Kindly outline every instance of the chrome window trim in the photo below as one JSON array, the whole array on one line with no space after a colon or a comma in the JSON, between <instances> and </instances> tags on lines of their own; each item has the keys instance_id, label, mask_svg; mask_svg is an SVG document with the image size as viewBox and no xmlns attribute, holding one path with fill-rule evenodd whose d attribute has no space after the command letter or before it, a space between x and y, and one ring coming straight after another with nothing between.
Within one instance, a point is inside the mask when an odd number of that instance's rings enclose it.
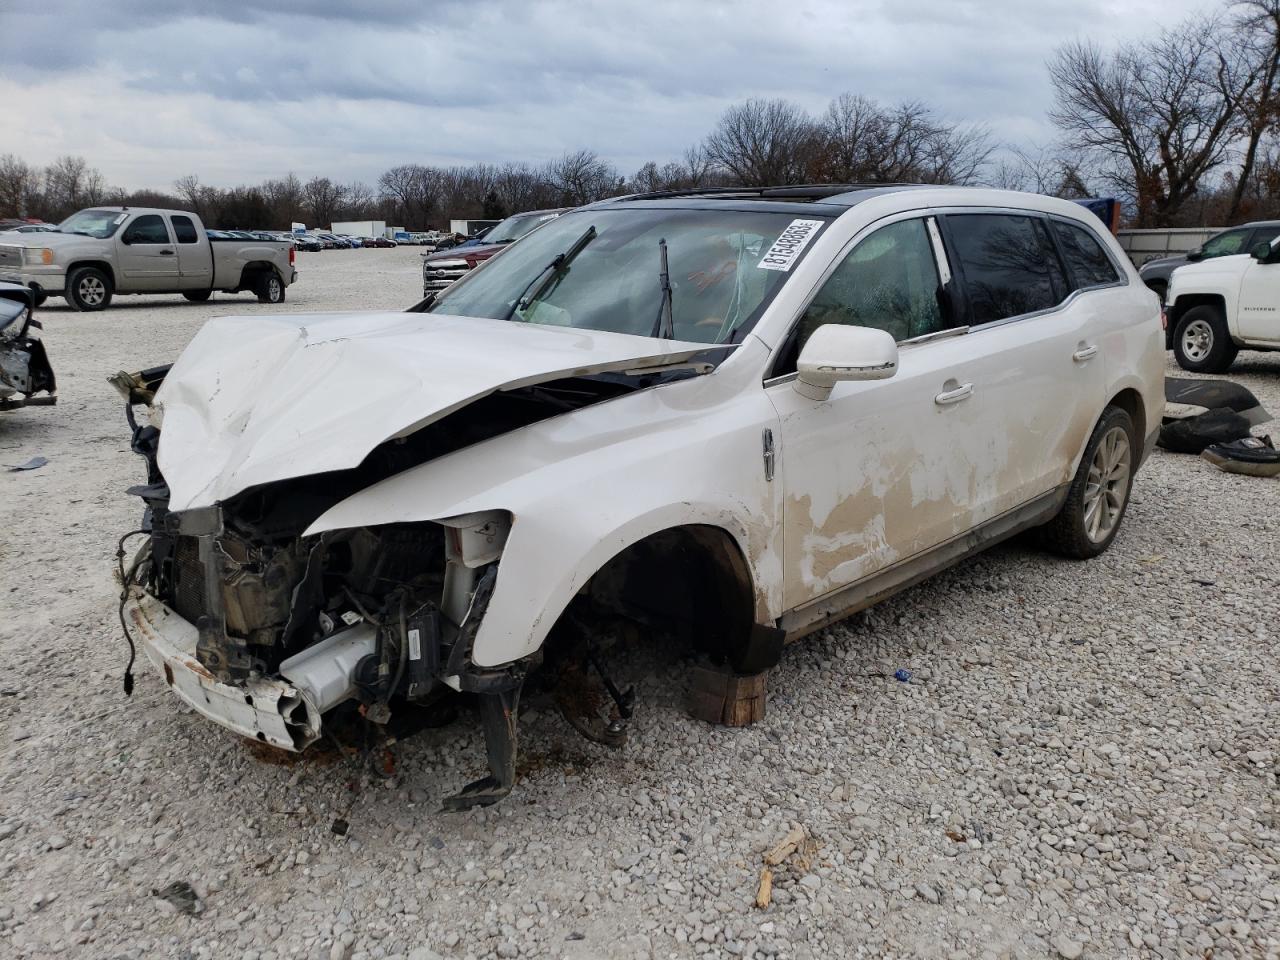
<instances>
[{"instance_id":1,"label":"chrome window trim","mask_svg":"<svg viewBox=\"0 0 1280 960\"><path fill-rule=\"evenodd\" d=\"M1108 284L1073 290L1067 297L1053 307L992 321L967 328L970 332L979 332L1021 321L1041 317L1060 312L1073 303L1076 298L1080 296L1102 290L1127 286L1126 283L1115 282Z\"/></svg>"},{"instance_id":2,"label":"chrome window trim","mask_svg":"<svg viewBox=\"0 0 1280 960\"><path fill-rule=\"evenodd\" d=\"M906 219L924 219L932 241L935 229L941 235L936 219L940 216L971 214L1011 214L1044 220L1055 219L1098 233L1085 219L1020 207L977 205L961 206L920 207L885 215L868 224L845 244L824 271L807 296L803 305L791 321L792 326L798 322L829 278L857 244L878 229ZM952 328L900 342L898 347L913 346L956 335L975 333L1059 312L1073 303L1078 296L1097 291L1130 286L1130 277L1118 263L1108 244L1099 238L1099 242L1120 279L1110 283L1078 288L1069 292L1065 298L1051 307L982 324ZM771 370L789 339L790 326L788 332L770 352L765 364L765 370ZM944 243L940 251L934 246L935 264L941 278L944 269L951 274ZM763 386L768 387L795 379L798 371L763 379ZM1094 216L1082 207L1082 212Z\"/></svg>"}]
</instances>

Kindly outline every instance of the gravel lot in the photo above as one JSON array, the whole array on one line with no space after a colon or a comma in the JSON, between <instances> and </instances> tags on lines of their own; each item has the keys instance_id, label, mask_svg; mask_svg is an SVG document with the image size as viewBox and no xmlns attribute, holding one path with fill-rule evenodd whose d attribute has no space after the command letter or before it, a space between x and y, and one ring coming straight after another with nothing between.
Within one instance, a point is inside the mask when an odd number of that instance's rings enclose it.
<instances>
[{"instance_id":1,"label":"gravel lot","mask_svg":"<svg viewBox=\"0 0 1280 960\"><path fill-rule=\"evenodd\" d=\"M142 477L108 374L173 359L205 319L218 314L406 307L419 295L418 252L408 248L300 254L300 280L281 309L238 295L195 306L175 297L122 298L106 314L76 314L54 300L43 311L46 342L61 385L59 406L0 414L0 464L48 456L44 469L0 475L4 604L0 626L0 955L8 957L254 958L673 957L1280 957L1280 796L1277 792L1280 675L1276 668L1280 573L1280 482L1228 476L1196 458L1158 453L1139 476L1125 527L1109 554L1083 565L1052 559L1021 542L1004 546L789 649L771 679L767 719L749 730L711 728L683 714L679 653L660 641L622 666L639 681L639 711L628 747L616 753L583 741L546 705L535 702L522 723L523 778L509 801L487 811L441 814L439 801L482 770L482 739L470 716L397 746L395 778L375 783L332 753L291 762L254 750L180 706L144 663L131 701L120 693L126 651L116 621L115 538L135 525L140 508L122 490ZM796 855L778 870L770 908L753 908L763 851L800 823L818 846L807 871ZM1244 353L1232 375L1280 414L1280 354ZM152 892L181 879L195 887L197 913L187 914ZM330 829L336 817L350 822L345 838Z\"/></svg>"}]
</instances>

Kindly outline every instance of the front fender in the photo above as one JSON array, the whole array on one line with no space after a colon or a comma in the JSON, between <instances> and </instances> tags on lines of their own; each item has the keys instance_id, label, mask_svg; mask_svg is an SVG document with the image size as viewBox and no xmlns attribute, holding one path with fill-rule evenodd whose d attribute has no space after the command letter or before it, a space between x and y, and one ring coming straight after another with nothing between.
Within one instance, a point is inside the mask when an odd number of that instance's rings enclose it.
<instances>
[{"instance_id":1,"label":"front fender","mask_svg":"<svg viewBox=\"0 0 1280 960\"><path fill-rule=\"evenodd\" d=\"M606 563L631 546L656 533L681 526L700 525L721 528L734 540L751 570L753 594L757 597L756 621L771 622L766 591L761 591L758 564L752 563L745 504L681 503L661 505L626 520L607 533L560 518L516 518L500 561L495 589L474 644L472 659L478 666L492 667L528 656L538 649L571 600Z\"/></svg>"},{"instance_id":2,"label":"front fender","mask_svg":"<svg viewBox=\"0 0 1280 960\"><path fill-rule=\"evenodd\" d=\"M455 515L501 509L514 518L499 566L494 593L477 636L473 656L479 666L493 666L526 656L538 648L572 596L612 557L643 538L669 528L693 524L717 527L729 534L741 550L752 575L756 622L768 623L782 613L781 486L765 479L762 454L762 430L776 427L776 414L758 379L767 349L758 341L748 339L733 360L712 374L642 391L536 423L415 467L366 489L331 508L306 531L308 535L335 529L441 520Z\"/></svg>"}]
</instances>

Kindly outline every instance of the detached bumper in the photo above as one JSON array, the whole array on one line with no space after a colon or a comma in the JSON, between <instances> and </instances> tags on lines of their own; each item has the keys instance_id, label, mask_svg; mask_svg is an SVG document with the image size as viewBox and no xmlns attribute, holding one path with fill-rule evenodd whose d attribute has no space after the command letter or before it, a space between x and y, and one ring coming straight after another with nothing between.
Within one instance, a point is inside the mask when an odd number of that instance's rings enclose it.
<instances>
[{"instance_id":1,"label":"detached bumper","mask_svg":"<svg viewBox=\"0 0 1280 960\"><path fill-rule=\"evenodd\" d=\"M284 681L261 679L251 680L241 685L224 684L216 679L196 658L197 628L157 599L136 588L125 607L125 615L142 643L143 649L175 694L202 715L239 735L294 752L300 751L320 736L320 718L305 701L299 690Z\"/></svg>"}]
</instances>

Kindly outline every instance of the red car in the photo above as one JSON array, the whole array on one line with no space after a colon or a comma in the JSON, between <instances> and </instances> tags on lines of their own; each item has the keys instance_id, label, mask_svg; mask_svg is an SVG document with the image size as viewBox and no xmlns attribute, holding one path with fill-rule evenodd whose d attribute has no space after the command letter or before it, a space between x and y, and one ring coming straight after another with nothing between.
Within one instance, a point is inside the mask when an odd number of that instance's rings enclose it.
<instances>
[{"instance_id":1,"label":"red car","mask_svg":"<svg viewBox=\"0 0 1280 960\"><path fill-rule=\"evenodd\" d=\"M438 292L540 225L572 208L558 208L520 213L503 220L491 229L482 240L465 242L449 249L426 255L423 264L424 297Z\"/></svg>"},{"instance_id":2,"label":"red car","mask_svg":"<svg viewBox=\"0 0 1280 960\"><path fill-rule=\"evenodd\" d=\"M399 245L393 240L383 237L374 237L372 245L379 248L393 248Z\"/></svg>"}]
</instances>

